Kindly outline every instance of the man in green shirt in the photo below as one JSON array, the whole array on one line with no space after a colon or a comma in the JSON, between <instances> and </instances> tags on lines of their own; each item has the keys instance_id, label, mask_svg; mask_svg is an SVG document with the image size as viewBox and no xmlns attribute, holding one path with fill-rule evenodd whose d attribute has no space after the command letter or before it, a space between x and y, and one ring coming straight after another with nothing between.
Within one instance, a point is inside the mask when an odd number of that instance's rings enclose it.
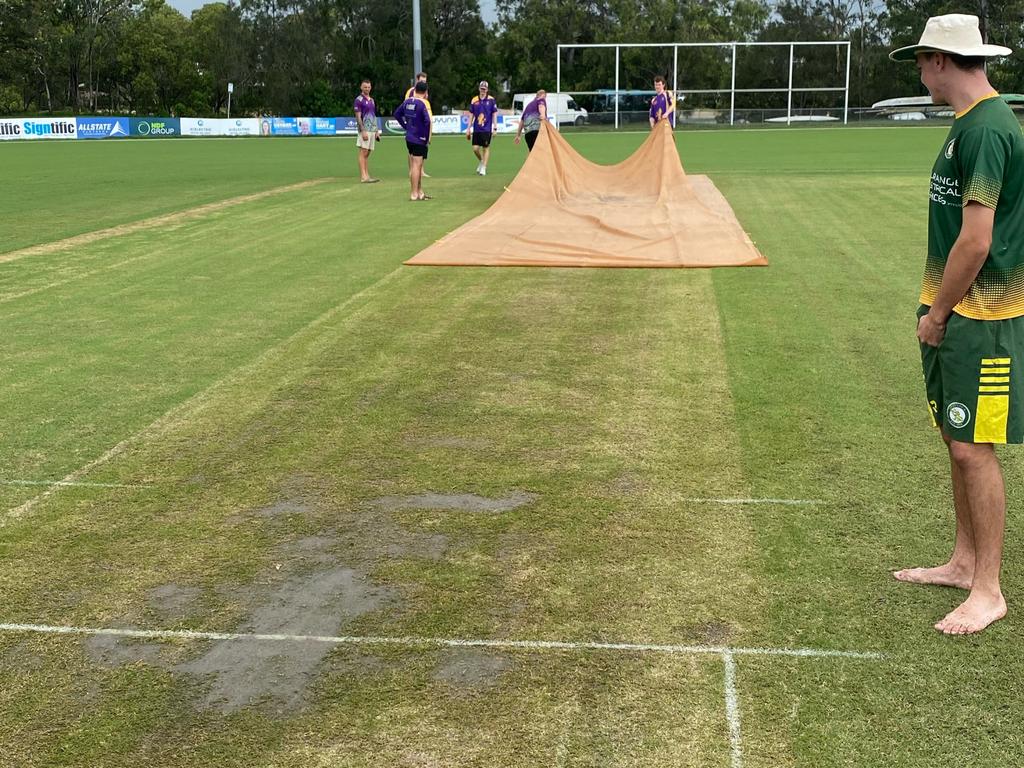
<instances>
[{"instance_id":1,"label":"man in green shirt","mask_svg":"<svg viewBox=\"0 0 1024 768\"><path fill-rule=\"evenodd\" d=\"M921 350L928 402L934 424L939 427L949 452L956 523L955 544L949 561L937 567L904 569L893 574L900 581L949 586L969 590L968 598L934 626L950 636L979 632L1007 614L1000 579L1006 504L1004 482L993 444L1024 442L1024 371L1017 370L1024 364L1024 139L1019 122L988 81L984 66L987 57L1009 55L1010 49L982 43L977 16L952 14L929 19L919 44L894 51L889 57L898 61L915 61L934 103L952 106L956 117L931 173L927 257L920 299L917 334Z\"/></svg>"}]
</instances>

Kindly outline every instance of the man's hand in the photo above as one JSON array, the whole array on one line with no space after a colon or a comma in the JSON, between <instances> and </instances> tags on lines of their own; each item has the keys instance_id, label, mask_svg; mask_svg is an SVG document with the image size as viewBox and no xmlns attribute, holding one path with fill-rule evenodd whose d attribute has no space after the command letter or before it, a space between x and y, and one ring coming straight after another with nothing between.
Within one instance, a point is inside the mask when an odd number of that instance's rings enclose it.
<instances>
[{"instance_id":1,"label":"man's hand","mask_svg":"<svg viewBox=\"0 0 1024 768\"><path fill-rule=\"evenodd\" d=\"M517 134L515 138L514 139L514 144L519 144L520 142L520 135Z\"/></svg>"},{"instance_id":2,"label":"man's hand","mask_svg":"<svg viewBox=\"0 0 1024 768\"><path fill-rule=\"evenodd\" d=\"M368 132L364 130L362 133L362 140L364 141L368 141Z\"/></svg>"},{"instance_id":3,"label":"man's hand","mask_svg":"<svg viewBox=\"0 0 1024 768\"><path fill-rule=\"evenodd\" d=\"M921 317L918 324L917 335L919 341L924 344L934 347L938 347L941 343L944 337L946 330L946 322L940 322L931 316L931 312Z\"/></svg>"},{"instance_id":4,"label":"man's hand","mask_svg":"<svg viewBox=\"0 0 1024 768\"><path fill-rule=\"evenodd\" d=\"M471 134L472 130L471 128L467 130L466 134L466 138L467 140L471 140Z\"/></svg>"}]
</instances>

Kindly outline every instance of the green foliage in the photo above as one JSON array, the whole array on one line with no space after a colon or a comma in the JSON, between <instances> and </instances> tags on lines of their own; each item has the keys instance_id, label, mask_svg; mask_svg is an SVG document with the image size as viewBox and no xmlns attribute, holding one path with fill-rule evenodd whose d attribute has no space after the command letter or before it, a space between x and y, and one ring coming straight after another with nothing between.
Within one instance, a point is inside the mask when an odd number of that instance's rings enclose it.
<instances>
[{"instance_id":1,"label":"green foliage","mask_svg":"<svg viewBox=\"0 0 1024 768\"><path fill-rule=\"evenodd\" d=\"M410 0L230 0L205 4L187 19L164 0L3 0L0 4L0 82L5 112L107 111L215 115L226 112L228 83L234 83L234 114L346 113L363 77L371 78L380 109L389 113L402 96L412 77L412 13ZM1024 47L1024 0L969 0L966 6L953 0L616 0L513 0L498 4L499 24L488 28L481 17L478 0L421 0L423 59L436 111L463 109L480 79L488 79L502 106L508 106L506 87L517 93L555 85L555 46L566 43L851 41L851 104L865 106L884 97L924 93L914 68L895 66L886 58L890 48L916 41L927 16L954 11L978 13L988 40L1017 49ZM574 49L562 52L563 91L608 89L614 85L614 56L607 51ZM681 87L695 89L726 88L733 68L727 51L694 48L679 61ZM788 48L742 49L736 71L746 88L775 87L788 78ZM671 48L623 51L621 70L634 88L658 74L670 74L676 65ZM794 78L812 86L845 82L845 52L838 48L828 56L800 57ZM992 84L1004 91L1024 91L1024 58L1018 55L991 65ZM746 107L778 106L778 95L755 94L742 97ZM818 95L799 94L796 106L810 105Z\"/></svg>"}]
</instances>

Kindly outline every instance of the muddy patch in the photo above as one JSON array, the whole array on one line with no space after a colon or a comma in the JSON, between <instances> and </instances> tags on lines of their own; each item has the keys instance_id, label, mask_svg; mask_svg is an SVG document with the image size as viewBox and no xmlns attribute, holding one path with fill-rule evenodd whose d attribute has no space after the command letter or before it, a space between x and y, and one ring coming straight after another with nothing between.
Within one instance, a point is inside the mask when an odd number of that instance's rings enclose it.
<instances>
[{"instance_id":1,"label":"muddy patch","mask_svg":"<svg viewBox=\"0 0 1024 768\"><path fill-rule=\"evenodd\" d=\"M148 605L163 619L169 621L175 621L183 619L194 613L199 605L202 592L199 588L183 586L171 583L154 588L148 594Z\"/></svg>"},{"instance_id":2,"label":"muddy patch","mask_svg":"<svg viewBox=\"0 0 1024 768\"><path fill-rule=\"evenodd\" d=\"M293 711L305 705L307 688L318 677L320 664L336 645L331 643L295 639L286 641L241 639L216 642L198 658L175 667L176 671L199 677L207 684L199 703L199 707L229 713L245 707L258 706L278 712ZM241 634L258 634L300 636L337 636L354 619L384 607L393 597L391 590L373 585L358 571L343 566L308 574L289 576L277 584L236 631Z\"/></svg>"},{"instance_id":3,"label":"muddy patch","mask_svg":"<svg viewBox=\"0 0 1024 768\"><path fill-rule=\"evenodd\" d=\"M708 622L696 625L693 633L697 640L706 645L717 646L727 645L731 642L735 635L735 628L731 625L725 622L719 621L710 621Z\"/></svg>"},{"instance_id":4,"label":"muddy patch","mask_svg":"<svg viewBox=\"0 0 1024 768\"><path fill-rule=\"evenodd\" d=\"M454 687L469 690L479 690L495 686L502 675L512 667L511 663L506 657L478 648L459 648L446 651L434 672L434 679Z\"/></svg>"},{"instance_id":5,"label":"muddy patch","mask_svg":"<svg viewBox=\"0 0 1024 768\"><path fill-rule=\"evenodd\" d=\"M106 666L113 667L141 663L157 666L162 666L162 644L142 641L131 638L105 635L95 635L85 638L84 645L87 653L94 662Z\"/></svg>"},{"instance_id":6,"label":"muddy patch","mask_svg":"<svg viewBox=\"0 0 1024 768\"><path fill-rule=\"evenodd\" d=\"M388 509L413 509L447 511L459 511L483 513L501 513L510 511L532 502L537 498L536 494L516 491L502 498L489 498L473 494L447 494L429 493L407 496L392 496L376 499L373 503L377 506Z\"/></svg>"}]
</instances>

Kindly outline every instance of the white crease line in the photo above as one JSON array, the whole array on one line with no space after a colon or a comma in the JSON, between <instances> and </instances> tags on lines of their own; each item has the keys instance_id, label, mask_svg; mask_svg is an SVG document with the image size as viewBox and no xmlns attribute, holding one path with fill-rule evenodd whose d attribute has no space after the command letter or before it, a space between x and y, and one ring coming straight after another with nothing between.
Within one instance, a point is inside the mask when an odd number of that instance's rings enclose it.
<instances>
[{"instance_id":1,"label":"white crease line","mask_svg":"<svg viewBox=\"0 0 1024 768\"><path fill-rule=\"evenodd\" d=\"M148 489L154 487L150 484L126 484L94 482L46 481L40 480L0 480L0 485L15 486L48 486L71 487L108 488L141 489Z\"/></svg>"},{"instance_id":2,"label":"white crease line","mask_svg":"<svg viewBox=\"0 0 1024 768\"><path fill-rule=\"evenodd\" d=\"M727 651L722 654L724 665L724 683L726 716L728 724L731 753L731 768L743 768L743 757L741 731L741 722L737 689L736 684L736 666L733 652Z\"/></svg>"},{"instance_id":3,"label":"white crease line","mask_svg":"<svg viewBox=\"0 0 1024 768\"><path fill-rule=\"evenodd\" d=\"M812 505L825 504L825 501L817 499L796 499L774 498L684 498L680 501L691 503L710 503L730 505L753 505L757 504L776 505Z\"/></svg>"},{"instance_id":4,"label":"white crease line","mask_svg":"<svg viewBox=\"0 0 1024 768\"><path fill-rule=\"evenodd\" d=\"M328 310L277 344L266 350L250 362L231 371L208 387L168 411L142 430L126 438L92 461L73 471L60 481L26 502L0 515L0 529L13 520L22 518L61 487L77 483L95 469L120 455L132 444L159 432L171 425L183 414L202 405L221 389L245 378L306 333L331 319L365 294L403 272L400 264L396 269L351 296L341 303Z\"/></svg>"},{"instance_id":5,"label":"white crease line","mask_svg":"<svg viewBox=\"0 0 1024 768\"><path fill-rule=\"evenodd\" d=\"M559 641L464 639L414 637L346 636L214 632L185 630L149 630L125 628L98 628L12 623L2 623L0 632L25 632L64 635L89 635L127 637L143 639L291 642L311 642L341 645L390 645L410 647L483 647L504 649L586 651L618 651L683 655L707 654L718 655L771 655L827 658L876 659L885 658L881 653L797 648L735 648L719 646L698 646L637 643L573 642Z\"/></svg>"}]
</instances>

